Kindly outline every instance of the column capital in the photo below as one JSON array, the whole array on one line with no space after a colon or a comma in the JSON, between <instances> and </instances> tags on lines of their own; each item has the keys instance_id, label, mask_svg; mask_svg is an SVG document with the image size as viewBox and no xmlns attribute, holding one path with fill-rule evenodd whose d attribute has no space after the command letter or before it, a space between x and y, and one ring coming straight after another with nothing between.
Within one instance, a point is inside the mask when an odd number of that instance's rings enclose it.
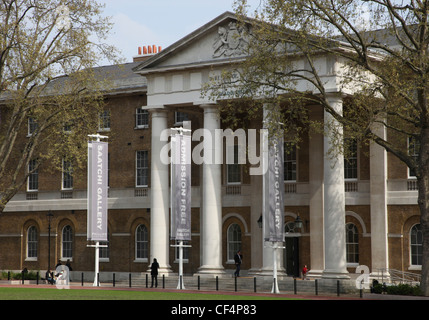
<instances>
[{"instance_id":1,"label":"column capital","mask_svg":"<svg viewBox=\"0 0 429 320\"><path fill-rule=\"evenodd\" d=\"M218 104L213 104L215 103L209 104L211 103L204 103L206 104L201 104L198 106L204 110L204 112L213 112L213 111L218 109Z\"/></svg>"}]
</instances>

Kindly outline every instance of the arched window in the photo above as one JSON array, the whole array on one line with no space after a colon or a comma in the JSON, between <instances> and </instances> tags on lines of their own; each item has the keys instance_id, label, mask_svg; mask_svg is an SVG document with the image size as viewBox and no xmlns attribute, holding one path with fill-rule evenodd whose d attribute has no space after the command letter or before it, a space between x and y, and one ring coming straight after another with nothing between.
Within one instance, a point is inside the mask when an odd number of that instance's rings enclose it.
<instances>
[{"instance_id":1,"label":"arched window","mask_svg":"<svg viewBox=\"0 0 429 320\"><path fill-rule=\"evenodd\" d=\"M71 259L73 251L72 253L73 246L72 248L73 238L73 234L71 226L68 225L63 228L62 233L62 258L65 259Z\"/></svg>"},{"instance_id":2,"label":"arched window","mask_svg":"<svg viewBox=\"0 0 429 320\"><path fill-rule=\"evenodd\" d=\"M38 243L37 234L37 230L35 226L32 226L28 228L27 235L27 258L30 259L37 259L37 251Z\"/></svg>"},{"instance_id":3,"label":"arched window","mask_svg":"<svg viewBox=\"0 0 429 320\"><path fill-rule=\"evenodd\" d=\"M357 227L352 223L348 223L345 227L346 237L346 251L347 263L359 263L359 250L358 231Z\"/></svg>"},{"instance_id":4,"label":"arched window","mask_svg":"<svg viewBox=\"0 0 429 320\"><path fill-rule=\"evenodd\" d=\"M414 266L423 264L422 263L422 256L423 248L422 250L423 240L423 235L420 224L416 224L411 228L410 237L410 245L411 261L411 265L415 265Z\"/></svg>"},{"instance_id":5,"label":"arched window","mask_svg":"<svg viewBox=\"0 0 429 320\"><path fill-rule=\"evenodd\" d=\"M144 225L139 225L136 229L135 241L136 255L136 259L148 259L148 231L146 226Z\"/></svg>"},{"instance_id":6,"label":"arched window","mask_svg":"<svg viewBox=\"0 0 429 320\"><path fill-rule=\"evenodd\" d=\"M242 241L241 240L241 229L239 225L237 224L231 224L228 229L227 234L227 253L228 261L234 261L234 257L238 250L241 250Z\"/></svg>"}]
</instances>

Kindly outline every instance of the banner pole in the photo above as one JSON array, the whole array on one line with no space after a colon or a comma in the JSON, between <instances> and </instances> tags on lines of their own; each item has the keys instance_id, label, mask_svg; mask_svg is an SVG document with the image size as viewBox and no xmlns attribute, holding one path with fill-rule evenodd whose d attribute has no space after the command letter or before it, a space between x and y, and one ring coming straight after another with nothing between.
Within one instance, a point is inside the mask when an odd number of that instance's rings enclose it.
<instances>
[{"instance_id":1,"label":"banner pole","mask_svg":"<svg viewBox=\"0 0 429 320\"><path fill-rule=\"evenodd\" d=\"M94 277L93 287L99 286L99 256L100 242L98 241L96 241L95 248L95 268L94 273L95 271ZM91 138L95 138L96 143L97 142L101 142L101 139L108 139L108 137L107 136L103 136L99 134L95 134L97 135L87 135ZM90 175L88 173L88 179L91 179ZM88 207L88 212L89 210L89 205Z\"/></svg>"},{"instance_id":2,"label":"banner pole","mask_svg":"<svg viewBox=\"0 0 429 320\"><path fill-rule=\"evenodd\" d=\"M184 290L185 288L183 282L183 241L180 241L179 244L179 276L178 285L177 289Z\"/></svg>"},{"instance_id":3,"label":"banner pole","mask_svg":"<svg viewBox=\"0 0 429 320\"><path fill-rule=\"evenodd\" d=\"M94 281L93 286L99 286L99 278L98 280L99 272L99 243L97 240L95 247L95 270Z\"/></svg>"}]
</instances>

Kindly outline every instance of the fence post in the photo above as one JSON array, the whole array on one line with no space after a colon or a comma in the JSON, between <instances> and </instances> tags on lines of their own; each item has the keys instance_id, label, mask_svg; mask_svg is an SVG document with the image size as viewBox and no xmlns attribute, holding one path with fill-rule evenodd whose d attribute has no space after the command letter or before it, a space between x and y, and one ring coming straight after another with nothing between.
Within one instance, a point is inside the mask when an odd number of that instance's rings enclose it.
<instances>
[{"instance_id":1,"label":"fence post","mask_svg":"<svg viewBox=\"0 0 429 320\"><path fill-rule=\"evenodd\" d=\"M254 278L254 290L255 294L257 291L256 278L255 276Z\"/></svg>"},{"instance_id":2,"label":"fence post","mask_svg":"<svg viewBox=\"0 0 429 320\"><path fill-rule=\"evenodd\" d=\"M8 272L8 280L9 282L11 277L11 273L9 270Z\"/></svg>"},{"instance_id":3,"label":"fence post","mask_svg":"<svg viewBox=\"0 0 429 320\"><path fill-rule=\"evenodd\" d=\"M219 289L218 276L216 276L216 291L220 290Z\"/></svg>"},{"instance_id":4,"label":"fence post","mask_svg":"<svg viewBox=\"0 0 429 320\"><path fill-rule=\"evenodd\" d=\"M296 289L297 283L296 282L296 278L293 278L293 291L296 296L297 291L297 287Z\"/></svg>"},{"instance_id":5,"label":"fence post","mask_svg":"<svg viewBox=\"0 0 429 320\"><path fill-rule=\"evenodd\" d=\"M318 295L318 281L319 280L315 279L315 295Z\"/></svg>"},{"instance_id":6,"label":"fence post","mask_svg":"<svg viewBox=\"0 0 429 320\"><path fill-rule=\"evenodd\" d=\"M200 289L200 275L198 275L198 292Z\"/></svg>"},{"instance_id":7,"label":"fence post","mask_svg":"<svg viewBox=\"0 0 429 320\"><path fill-rule=\"evenodd\" d=\"M145 276L146 280L146 288L148 288L148 275L146 272L146 278Z\"/></svg>"},{"instance_id":8,"label":"fence post","mask_svg":"<svg viewBox=\"0 0 429 320\"><path fill-rule=\"evenodd\" d=\"M131 289L132 286L131 273L129 273L129 286Z\"/></svg>"},{"instance_id":9,"label":"fence post","mask_svg":"<svg viewBox=\"0 0 429 320\"><path fill-rule=\"evenodd\" d=\"M24 281L25 275L24 271L22 271L22 284L24 284Z\"/></svg>"},{"instance_id":10,"label":"fence post","mask_svg":"<svg viewBox=\"0 0 429 320\"><path fill-rule=\"evenodd\" d=\"M113 273L113 287L115 287L115 273Z\"/></svg>"},{"instance_id":11,"label":"fence post","mask_svg":"<svg viewBox=\"0 0 429 320\"><path fill-rule=\"evenodd\" d=\"M165 288L165 276L163 273L162 278L162 286L164 290Z\"/></svg>"},{"instance_id":12,"label":"fence post","mask_svg":"<svg viewBox=\"0 0 429 320\"><path fill-rule=\"evenodd\" d=\"M340 296L340 282L341 281L337 280L337 296Z\"/></svg>"},{"instance_id":13,"label":"fence post","mask_svg":"<svg viewBox=\"0 0 429 320\"><path fill-rule=\"evenodd\" d=\"M36 280L36 284L39 285L39 272L38 270Z\"/></svg>"},{"instance_id":14,"label":"fence post","mask_svg":"<svg viewBox=\"0 0 429 320\"><path fill-rule=\"evenodd\" d=\"M235 281L234 284L235 292L237 292L237 277L234 277Z\"/></svg>"}]
</instances>

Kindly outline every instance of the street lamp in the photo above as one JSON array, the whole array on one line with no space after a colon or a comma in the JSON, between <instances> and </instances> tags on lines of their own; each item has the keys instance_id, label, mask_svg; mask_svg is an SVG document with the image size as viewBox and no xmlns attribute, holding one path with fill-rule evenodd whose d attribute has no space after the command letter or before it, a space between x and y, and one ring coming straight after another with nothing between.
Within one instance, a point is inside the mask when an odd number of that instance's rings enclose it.
<instances>
[{"instance_id":1,"label":"street lamp","mask_svg":"<svg viewBox=\"0 0 429 320\"><path fill-rule=\"evenodd\" d=\"M263 222L262 214L259 219L257 221L259 228L262 228L263 224L262 220Z\"/></svg>"},{"instance_id":2,"label":"street lamp","mask_svg":"<svg viewBox=\"0 0 429 320\"><path fill-rule=\"evenodd\" d=\"M53 215L53 214L50 209L47 215L48 221L48 269L50 272L50 242L51 226L51 222Z\"/></svg>"},{"instance_id":3,"label":"street lamp","mask_svg":"<svg viewBox=\"0 0 429 320\"><path fill-rule=\"evenodd\" d=\"M300 217L298 213L297 217L294 222L294 228L301 229L303 225L303 222Z\"/></svg>"}]
</instances>

